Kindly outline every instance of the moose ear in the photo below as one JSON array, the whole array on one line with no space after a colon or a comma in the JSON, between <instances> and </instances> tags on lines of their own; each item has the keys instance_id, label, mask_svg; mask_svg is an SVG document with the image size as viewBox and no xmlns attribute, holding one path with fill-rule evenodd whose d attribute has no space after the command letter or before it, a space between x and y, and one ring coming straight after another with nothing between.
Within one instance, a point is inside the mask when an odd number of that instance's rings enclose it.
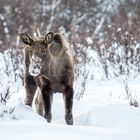
<instances>
[{"instance_id":1,"label":"moose ear","mask_svg":"<svg viewBox=\"0 0 140 140\"><path fill-rule=\"evenodd\" d=\"M24 33L22 33L21 32L20 37L23 42L24 43L28 45L31 45L33 41L33 39L31 37Z\"/></svg>"},{"instance_id":2,"label":"moose ear","mask_svg":"<svg viewBox=\"0 0 140 140\"><path fill-rule=\"evenodd\" d=\"M45 37L44 42L47 44L53 43L52 42L54 39L54 33L53 32L49 32Z\"/></svg>"}]
</instances>

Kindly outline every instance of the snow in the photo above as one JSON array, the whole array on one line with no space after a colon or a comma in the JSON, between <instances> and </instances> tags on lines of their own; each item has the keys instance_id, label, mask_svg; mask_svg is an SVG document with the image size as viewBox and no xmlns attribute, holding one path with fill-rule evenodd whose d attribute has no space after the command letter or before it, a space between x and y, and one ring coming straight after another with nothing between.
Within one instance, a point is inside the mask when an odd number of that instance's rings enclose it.
<instances>
[{"instance_id":1,"label":"snow","mask_svg":"<svg viewBox=\"0 0 140 140\"><path fill-rule=\"evenodd\" d=\"M0 19L3 21L5 18L1 13L0 15Z\"/></svg>"},{"instance_id":2,"label":"snow","mask_svg":"<svg viewBox=\"0 0 140 140\"><path fill-rule=\"evenodd\" d=\"M105 106L100 106L96 107L89 111L87 117L86 122L90 123L90 125L86 124L85 126L81 124L81 125L68 126L64 124L60 124L53 122L49 124L42 118L38 115L33 112L29 107L18 107L15 112L20 120L9 121L0 121L0 127L2 128L0 132L2 140L15 139L27 139L27 140L32 138L36 140L36 139L41 138L47 138L53 140L58 139L56 138L63 139L61 140L66 139L70 140L71 138L74 140L78 139L83 140L87 139L90 140L94 139L97 140L123 140L125 139L130 140L134 139L137 140L140 138L137 134L139 129L139 125L136 125L139 120L140 111L136 108L126 107L117 106L117 105L112 106L104 105ZM79 115L80 117L84 116L85 113ZM126 114L126 110L128 110L127 112ZM124 112L123 114L121 113Z\"/></svg>"},{"instance_id":3,"label":"snow","mask_svg":"<svg viewBox=\"0 0 140 140\"><path fill-rule=\"evenodd\" d=\"M90 45L94 42L93 41L90 37L87 37L86 40L89 46Z\"/></svg>"},{"instance_id":4,"label":"snow","mask_svg":"<svg viewBox=\"0 0 140 140\"><path fill-rule=\"evenodd\" d=\"M33 9L29 6L23 3L19 8L18 2L14 2L10 5L3 7L6 3L1 2L4 12L0 16L1 23L4 34L1 34L4 40L0 40L1 48L7 48L10 40L10 47L13 47L17 49L9 49L0 54L0 136L0 140L13 140L22 139L31 140L45 139L56 140L56 139L67 140L140 140L140 136L139 132L140 128L140 109L139 105L140 101L140 78L139 73L140 69L139 62L139 51L140 45L136 40L138 35L133 28L138 27L134 24L132 27L133 21L137 21L138 13L135 6L136 0L133 0L132 6L123 10L123 6L127 7L131 1L126 2L123 0L109 0L105 1L101 0L95 0L94 2L84 1L81 3L67 1L64 3L60 0L54 0L49 2L45 0L35 3ZM57 30L65 34L71 43L70 47L75 49L76 57L76 76L74 86L74 90L75 94L73 110L74 120L74 125L70 126L66 125L64 117L64 106L62 94L56 93L54 96L52 107L52 121L50 124L42 117L36 113L35 107L34 103L32 108L24 104L25 94L25 90L23 86L23 78L24 72L23 57L19 51L21 47L18 35L15 39L15 32L11 39L10 38L14 29L12 25L16 26L14 20L19 21L16 28L16 32L20 33L21 31L30 32L39 25L44 31ZM25 24L20 16L26 14L25 9L31 9L28 11L34 11L34 14L31 13L27 15L28 19L24 21L32 20L35 25L24 27ZM125 23L121 25L120 20L122 19L121 14L122 10L126 16L124 18ZM30 65L30 73L35 74L39 74L39 69L34 69L35 73L32 72L33 66ZM10 16L12 9L15 9L15 14L18 14L18 17L14 18L14 14ZM116 22L113 18L116 17ZM126 48L127 43L128 53ZM47 27L45 24L47 20Z\"/></svg>"},{"instance_id":5,"label":"snow","mask_svg":"<svg viewBox=\"0 0 140 140\"><path fill-rule=\"evenodd\" d=\"M119 32L123 29L119 28L118 27L117 32Z\"/></svg>"},{"instance_id":6,"label":"snow","mask_svg":"<svg viewBox=\"0 0 140 140\"><path fill-rule=\"evenodd\" d=\"M100 128L96 127L92 129L92 128L87 126L82 127L78 127L72 126L74 127L66 126L62 126L55 124L51 125L46 123L41 122L37 122L31 121L33 122L28 123L24 121L20 121L22 122L13 123L15 122L9 122L3 123L5 122L0 123L0 125L4 128L0 131L2 132L1 139L6 140L5 135L4 136L5 132L7 134L7 138L11 139L18 139L20 138L21 140L26 139L33 139L35 140L44 138L47 139L55 140L58 139L62 139L72 140L70 139L77 140L86 140L84 139L90 140L94 140L92 139L99 140L112 140L110 139L117 140L122 140L127 138L127 140L136 139L137 139L133 134L117 130L115 131L110 129ZM128 137L125 137L125 135L128 135ZM7 132L8 130L8 134Z\"/></svg>"},{"instance_id":7,"label":"snow","mask_svg":"<svg viewBox=\"0 0 140 140\"><path fill-rule=\"evenodd\" d=\"M99 81L101 82L90 81L88 87L87 85L84 97L80 101L74 100L74 107L73 111L74 117L74 125L70 126L66 125L64 119L64 107L62 97L60 93L54 94L53 106L52 111L53 116L52 123L49 124L45 119L37 114L32 108L25 105L19 100L14 109L10 106L12 105L8 105L4 108L2 105L0 109L0 114L4 114L0 118L0 135L2 140L17 139L27 139L25 140L34 139L38 139L45 138L53 140L60 139L75 140L79 139L80 140L94 140L92 139L99 140L132 140L132 139L139 140L140 138L139 132L140 128L140 109L129 105L125 97L125 91L122 85L118 80L114 80L110 81ZM136 93L140 91L140 88L138 87L139 79L139 78L129 81L129 85L133 91L135 89ZM5 109L8 112L3 113ZM12 100L8 102L13 102ZM14 110L10 113L12 109Z\"/></svg>"},{"instance_id":8,"label":"snow","mask_svg":"<svg viewBox=\"0 0 140 140\"><path fill-rule=\"evenodd\" d=\"M105 20L105 16L103 16L100 21L97 27L94 32L95 35L99 32L102 27Z\"/></svg>"},{"instance_id":9,"label":"snow","mask_svg":"<svg viewBox=\"0 0 140 140\"><path fill-rule=\"evenodd\" d=\"M16 82L14 82L15 77L13 71L14 71L11 62L11 57L9 60L8 57L10 56L8 51L3 54L0 54L0 60L1 64L0 69L0 73L1 87L0 94L3 98L8 92L9 94L8 98L6 101L7 103L0 101L0 139L2 140L19 139L23 140L24 139L28 140L33 139L35 140L40 139L49 139L54 140L58 139L65 140L107 140L139 140L140 138L139 129L140 131L140 111L139 107L130 106L130 101L132 100L140 101L140 94L139 96L140 88L139 84L140 82L140 77L133 79L127 78L124 74L116 79L106 80L104 75L102 66L98 54L94 51L89 49L86 50L88 55L86 64L81 66L79 65L81 72L81 76L76 82L74 104L73 110L74 120L74 125L70 126L66 125L64 118L64 107L63 98L62 94L56 93L54 95L52 107L52 123L49 124L45 119L36 113L34 104L32 108L24 104L25 94L25 90L19 77L18 76ZM82 82L85 82L84 96L82 96L79 101L76 98L76 94L81 90L83 90L82 86L80 86ZM86 74L86 82L84 78L83 80L82 74ZM22 72L16 70L17 75ZM5 63L9 66L7 70ZM110 67L110 72L114 69ZM23 68L21 63L19 67ZM114 44L114 48L116 47Z\"/></svg>"},{"instance_id":10,"label":"snow","mask_svg":"<svg viewBox=\"0 0 140 140\"><path fill-rule=\"evenodd\" d=\"M4 27L4 31L7 35L9 32L9 31L7 27Z\"/></svg>"}]
</instances>

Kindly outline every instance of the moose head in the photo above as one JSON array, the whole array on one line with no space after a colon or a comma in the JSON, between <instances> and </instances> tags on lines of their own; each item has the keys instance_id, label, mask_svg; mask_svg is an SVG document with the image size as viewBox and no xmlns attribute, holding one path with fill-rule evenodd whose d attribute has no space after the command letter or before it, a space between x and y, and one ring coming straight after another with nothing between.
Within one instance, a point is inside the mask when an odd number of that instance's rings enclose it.
<instances>
[{"instance_id":1,"label":"moose head","mask_svg":"<svg viewBox=\"0 0 140 140\"><path fill-rule=\"evenodd\" d=\"M60 44L59 44L54 41L54 37L55 37L53 32L50 32L46 34L45 37L39 36L33 38L28 35L24 33L21 33L20 36L21 40L28 46L28 53L30 62L29 69L29 73L33 76L38 76L43 70L44 66L50 63L51 59L53 56L57 56L60 52L61 51L61 47Z\"/></svg>"}]
</instances>

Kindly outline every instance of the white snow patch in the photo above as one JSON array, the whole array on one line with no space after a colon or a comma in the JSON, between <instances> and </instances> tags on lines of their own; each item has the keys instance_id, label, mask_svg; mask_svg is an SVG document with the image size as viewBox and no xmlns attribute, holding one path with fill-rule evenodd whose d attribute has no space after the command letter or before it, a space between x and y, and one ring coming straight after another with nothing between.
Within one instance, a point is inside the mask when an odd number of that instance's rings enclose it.
<instances>
[{"instance_id":1,"label":"white snow patch","mask_svg":"<svg viewBox=\"0 0 140 140\"><path fill-rule=\"evenodd\" d=\"M123 29L119 28L118 27L117 32L119 32Z\"/></svg>"},{"instance_id":2,"label":"white snow patch","mask_svg":"<svg viewBox=\"0 0 140 140\"><path fill-rule=\"evenodd\" d=\"M89 45L93 44L93 40L89 37L87 37L86 40L88 44Z\"/></svg>"}]
</instances>

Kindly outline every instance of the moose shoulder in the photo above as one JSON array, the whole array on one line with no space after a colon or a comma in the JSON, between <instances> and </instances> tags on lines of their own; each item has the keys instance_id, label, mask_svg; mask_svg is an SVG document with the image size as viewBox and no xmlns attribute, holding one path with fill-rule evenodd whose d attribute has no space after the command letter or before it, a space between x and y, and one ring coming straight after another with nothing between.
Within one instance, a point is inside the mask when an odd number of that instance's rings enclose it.
<instances>
[{"instance_id":1,"label":"moose shoulder","mask_svg":"<svg viewBox=\"0 0 140 140\"><path fill-rule=\"evenodd\" d=\"M20 36L21 40L26 44L25 49L25 79L24 77L25 82L26 98L26 102L25 100L26 105L32 105L33 98L36 91L38 88L38 94L36 100L36 108L39 114L43 115L47 120L49 122L51 122L52 117L51 110L51 105L54 91L55 92L60 92L63 94L65 106L65 120L67 124L72 125L73 123L72 107L73 105L73 93L74 95L73 86L74 77L73 66L73 60L66 39L61 34L57 33L49 32L46 36L42 37L43 36L37 36L39 37L32 38L28 35L24 33L21 33Z\"/></svg>"}]
</instances>

